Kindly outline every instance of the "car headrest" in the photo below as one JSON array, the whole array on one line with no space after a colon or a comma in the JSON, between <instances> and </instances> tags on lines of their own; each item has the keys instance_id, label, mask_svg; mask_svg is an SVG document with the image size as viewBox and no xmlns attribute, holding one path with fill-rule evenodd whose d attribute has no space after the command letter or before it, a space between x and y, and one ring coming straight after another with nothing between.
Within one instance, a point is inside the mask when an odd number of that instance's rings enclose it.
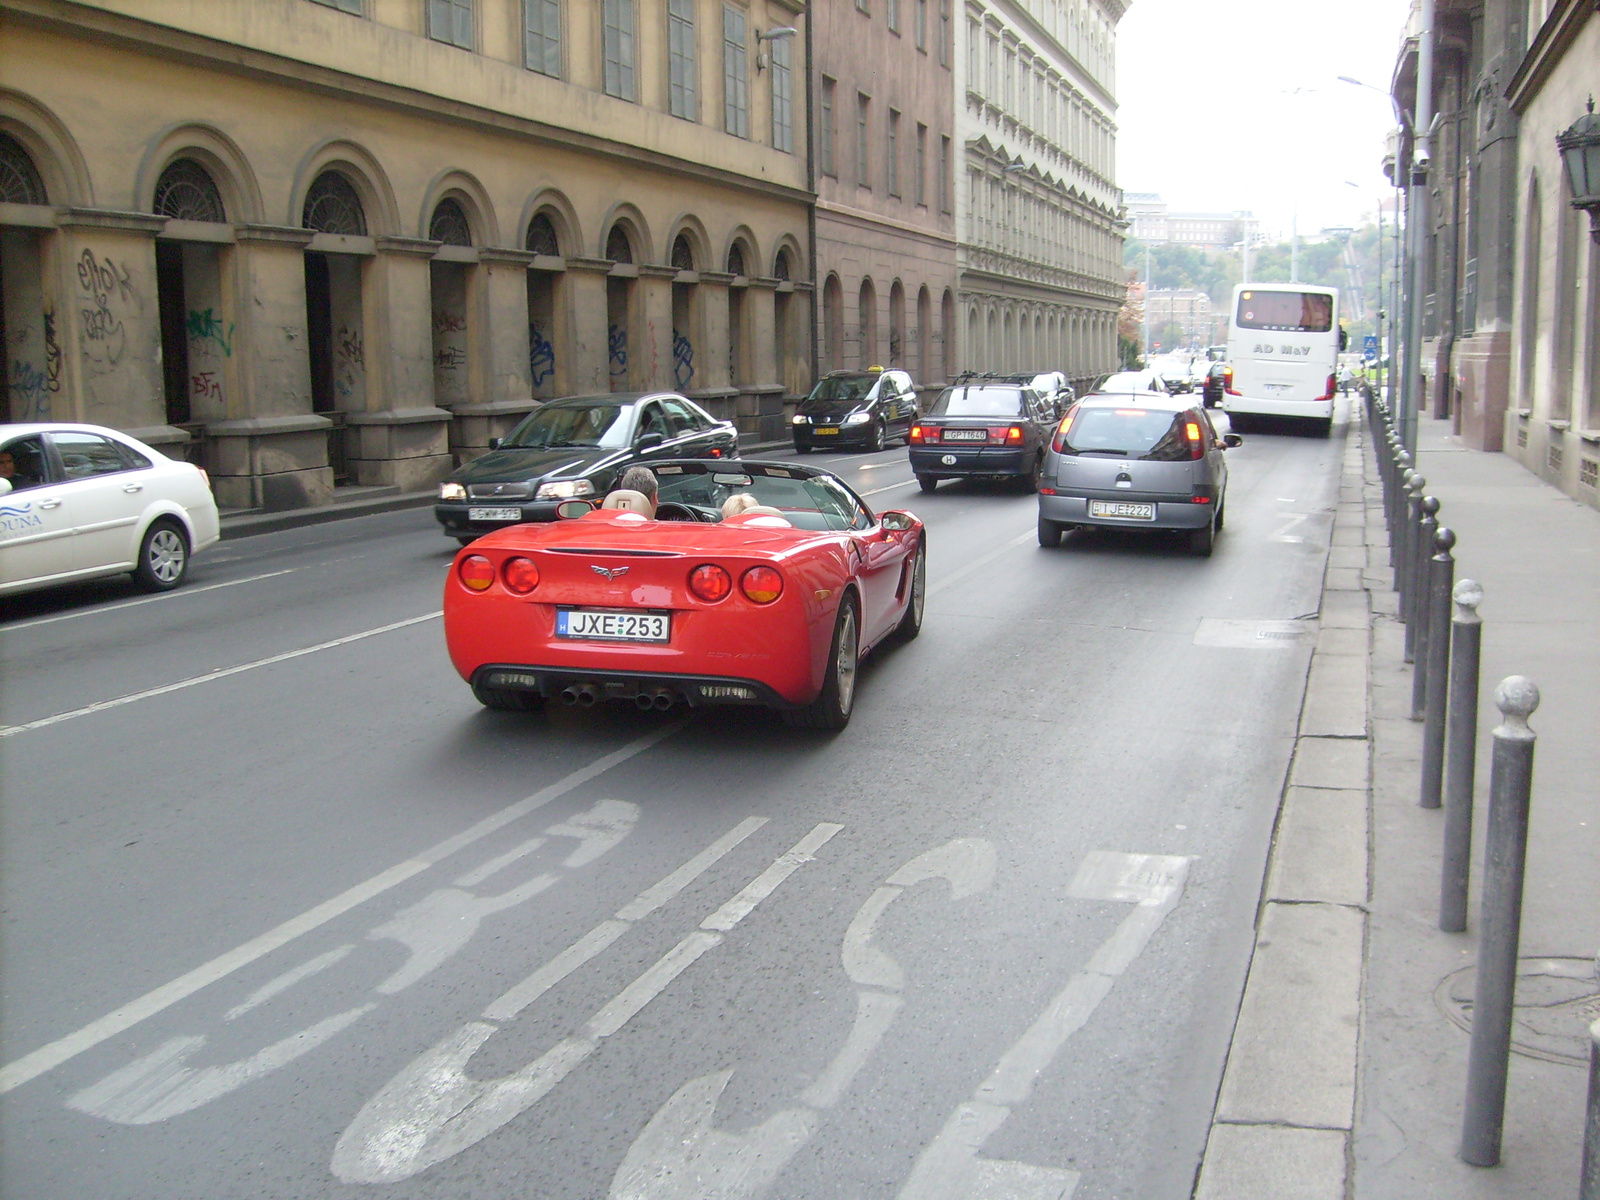
<instances>
[{"instance_id":1,"label":"car headrest","mask_svg":"<svg viewBox=\"0 0 1600 1200\"><path fill-rule=\"evenodd\" d=\"M629 511L642 514L647 517L654 517L655 507L644 493L626 489L618 489L608 494L601 505L601 509Z\"/></svg>"}]
</instances>

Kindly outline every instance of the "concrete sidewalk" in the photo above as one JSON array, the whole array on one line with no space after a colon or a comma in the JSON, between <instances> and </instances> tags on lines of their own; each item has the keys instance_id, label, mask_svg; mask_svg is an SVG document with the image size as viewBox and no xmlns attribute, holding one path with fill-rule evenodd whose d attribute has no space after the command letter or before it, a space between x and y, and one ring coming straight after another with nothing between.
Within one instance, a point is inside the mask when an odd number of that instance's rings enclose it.
<instances>
[{"instance_id":1,"label":"concrete sidewalk","mask_svg":"<svg viewBox=\"0 0 1600 1200\"><path fill-rule=\"evenodd\" d=\"M1412 668L1404 662L1375 462L1359 410L1353 411L1321 609L1321 625L1262 899L1254 956L1196 1194L1206 1200L1418 1200L1425 1197L1510 1197L1549 1200L1577 1195L1589 1023L1600 1015L1594 953L1600 948L1600 515L1547 487L1508 457L1467 451L1438 422L1423 422L1418 467L1441 502L1440 521L1457 532L1457 574L1484 584L1484 637L1472 905L1467 934L1437 931L1443 811L1418 808L1421 726L1410 720ZM1458 1160L1488 781L1489 731L1499 720L1492 689L1509 674L1527 674L1540 685L1544 701L1531 722L1538 735L1521 945L1523 955L1501 1168L1476 1170Z\"/></svg>"}]
</instances>

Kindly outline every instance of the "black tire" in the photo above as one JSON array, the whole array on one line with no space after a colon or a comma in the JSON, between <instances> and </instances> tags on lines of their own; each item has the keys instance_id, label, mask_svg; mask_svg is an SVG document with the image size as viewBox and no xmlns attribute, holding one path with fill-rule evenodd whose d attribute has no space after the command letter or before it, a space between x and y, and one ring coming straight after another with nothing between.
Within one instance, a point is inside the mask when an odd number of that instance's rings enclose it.
<instances>
[{"instance_id":1,"label":"black tire","mask_svg":"<svg viewBox=\"0 0 1600 1200\"><path fill-rule=\"evenodd\" d=\"M1042 456L1036 456L1033 461L1030 470L1018 480L1018 489L1025 494L1037 494L1042 479L1043 461Z\"/></svg>"},{"instance_id":2,"label":"black tire","mask_svg":"<svg viewBox=\"0 0 1600 1200\"><path fill-rule=\"evenodd\" d=\"M885 448L886 440L884 425L880 422L875 423L870 441L870 452L880 452Z\"/></svg>"},{"instance_id":3,"label":"black tire","mask_svg":"<svg viewBox=\"0 0 1600 1200\"><path fill-rule=\"evenodd\" d=\"M1225 493L1218 501L1218 505L1215 519L1214 528L1219 531L1224 527L1225 521Z\"/></svg>"},{"instance_id":4,"label":"black tire","mask_svg":"<svg viewBox=\"0 0 1600 1200\"><path fill-rule=\"evenodd\" d=\"M1041 516L1038 520L1038 544L1044 548L1056 548L1061 544L1063 533L1062 526Z\"/></svg>"},{"instance_id":5,"label":"black tire","mask_svg":"<svg viewBox=\"0 0 1600 1200\"><path fill-rule=\"evenodd\" d=\"M186 576L189 562L189 538L183 527L172 518L159 518L150 525L141 539L136 564L131 576L142 590L154 592L168 591L180 585Z\"/></svg>"},{"instance_id":6,"label":"black tire","mask_svg":"<svg viewBox=\"0 0 1600 1200\"><path fill-rule=\"evenodd\" d=\"M848 724L853 708L859 653L859 619L857 605L853 595L847 592L839 607L830 645L827 674L821 691L812 703L802 708L784 711L785 723L795 727L831 731L841 730Z\"/></svg>"},{"instance_id":7,"label":"black tire","mask_svg":"<svg viewBox=\"0 0 1600 1200\"><path fill-rule=\"evenodd\" d=\"M465 547L469 546L477 540L476 536L457 536L456 539L461 547Z\"/></svg>"},{"instance_id":8,"label":"black tire","mask_svg":"<svg viewBox=\"0 0 1600 1200\"><path fill-rule=\"evenodd\" d=\"M803 445L796 442L794 450L797 455L802 455L809 454L813 448L809 445Z\"/></svg>"},{"instance_id":9,"label":"black tire","mask_svg":"<svg viewBox=\"0 0 1600 1200\"><path fill-rule=\"evenodd\" d=\"M937 477L921 474L916 475L918 485L922 492L926 493L930 493L936 490L939 481Z\"/></svg>"},{"instance_id":10,"label":"black tire","mask_svg":"<svg viewBox=\"0 0 1600 1200\"><path fill-rule=\"evenodd\" d=\"M1191 531L1188 536L1188 547L1192 555L1200 557L1211 557L1214 545L1216 524L1214 519L1202 528Z\"/></svg>"},{"instance_id":11,"label":"black tire","mask_svg":"<svg viewBox=\"0 0 1600 1200\"><path fill-rule=\"evenodd\" d=\"M1310 428L1313 436L1325 439L1330 437L1333 423L1331 418L1315 419L1310 422Z\"/></svg>"},{"instance_id":12,"label":"black tire","mask_svg":"<svg viewBox=\"0 0 1600 1200\"><path fill-rule=\"evenodd\" d=\"M906 609L894 632L894 636L902 642L907 642L917 637L922 626L926 595L926 534L915 551L915 560L911 569L911 578L908 586L911 590Z\"/></svg>"},{"instance_id":13,"label":"black tire","mask_svg":"<svg viewBox=\"0 0 1600 1200\"><path fill-rule=\"evenodd\" d=\"M544 699L539 693L516 690L490 688L472 684L473 695L483 706L492 710L512 712L526 712L537 711L543 707Z\"/></svg>"}]
</instances>

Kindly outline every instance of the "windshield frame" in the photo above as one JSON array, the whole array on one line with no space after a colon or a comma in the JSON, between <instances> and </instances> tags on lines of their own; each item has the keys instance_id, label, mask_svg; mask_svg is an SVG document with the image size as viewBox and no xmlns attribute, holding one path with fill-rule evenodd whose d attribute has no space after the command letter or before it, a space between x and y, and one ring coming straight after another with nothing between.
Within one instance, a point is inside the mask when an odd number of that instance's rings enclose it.
<instances>
[{"instance_id":1,"label":"windshield frame","mask_svg":"<svg viewBox=\"0 0 1600 1200\"><path fill-rule=\"evenodd\" d=\"M954 384L943 389L927 411L926 416L959 419L967 419L1017 421L1028 417L1027 393L1037 391L1028 384L989 383L976 384ZM956 392L963 392L963 399L977 398L985 393L1005 394L1015 399L1010 412L981 411L950 412L950 402Z\"/></svg>"}]
</instances>

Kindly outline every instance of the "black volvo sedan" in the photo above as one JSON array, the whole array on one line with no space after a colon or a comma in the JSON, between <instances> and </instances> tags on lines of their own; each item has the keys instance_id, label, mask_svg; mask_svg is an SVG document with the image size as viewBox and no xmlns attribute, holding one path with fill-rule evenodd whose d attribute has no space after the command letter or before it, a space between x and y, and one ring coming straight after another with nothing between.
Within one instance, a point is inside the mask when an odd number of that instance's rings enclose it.
<instances>
[{"instance_id":1,"label":"black volvo sedan","mask_svg":"<svg viewBox=\"0 0 1600 1200\"><path fill-rule=\"evenodd\" d=\"M629 466L682 458L737 458L737 431L731 423L719 421L682 395L667 391L570 397L548 402L529 415L504 438L491 443L492 451L459 467L442 483L434 511L446 534L465 544L482 535L518 523L556 520L556 506L565 499L604 496Z\"/></svg>"}]
</instances>

